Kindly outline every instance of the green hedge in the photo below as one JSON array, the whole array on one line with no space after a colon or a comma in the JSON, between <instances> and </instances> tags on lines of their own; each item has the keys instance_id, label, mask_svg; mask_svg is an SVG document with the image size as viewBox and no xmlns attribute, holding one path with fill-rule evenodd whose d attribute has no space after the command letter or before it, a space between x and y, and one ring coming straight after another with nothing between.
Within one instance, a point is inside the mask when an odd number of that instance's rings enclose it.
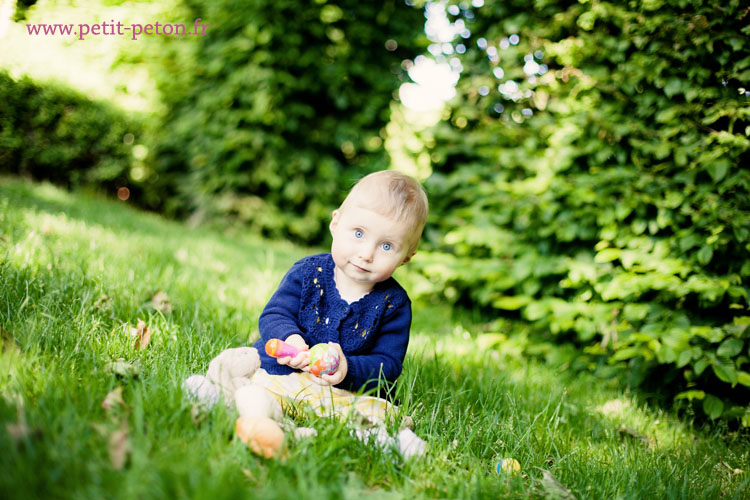
<instances>
[{"instance_id":1,"label":"green hedge","mask_svg":"<svg viewBox=\"0 0 750 500\"><path fill-rule=\"evenodd\" d=\"M15 80L5 71L0 71L0 164L0 171L49 180L68 186L96 186L114 195L117 188L126 184L130 171L137 163L132 150L143 136L143 123L136 118L129 116L106 103L92 101L80 94L69 89L50 84L37 84L26 78Z\"/></svg>"},{"instance_id":2,"label":"green hedge","mask_svg":"<svg viewBox=\"0 0 750 500\"><path fill-rule=\"evenodd\" d=\"M326 221L354 180L374 170L387 168L389 159L383 145L393 95L406 77L400 63L423 50L423 12L396 0L372 5L351 0L317 1L304 4L292 1L185 0L174 5L173 22L199 19L208 27L205 36L159 37L141 41L135 52L120 55L120 59L146 65L157 83L165 112L152 113L143 119L127 117L116 109L57 86L12 80L4 73L0 78L0 120L0 171L23 174L69 186L97 186L113 194L118 187L128 186L132 203L177 217L242 224L265 235L318 243L327 234Z\"/></svg>"},{"instance_id":3,"label":"green hedge","mask_svg":"<svg viewBox=\"0 0 750 500\"><path fill-rule=\"evenodd\" d=\"M388 167L389 160L383 146L384 128L390 117L389 106L403 76L400 61L419 52L416 39L422 34L423 13L396 0L372 4L352 0L318 1L302 5L293 0L217 1L191 0L185 3L210 26L207 36L198 37L192 66L173 69L190 73L184 88L174 89L171 74L163 74L162 86L169 109L154 156L156 173L176 187L166 211L186 216L238 221L267 236L288 236L302 242L318 242L327 232L326 220L355 179L371 171Z\"/></svg>"},{"instance_id":4,"label":"green hedge","mask_svg":"<svg viewBox=\"0 0 750 500\"><path fill-rule=\"evenodd\" d=\"M426 134L435 169L428 183L433 206L430 237L434 252L419 259L432 291L462 303L478 305L506 316L521 315L560 340L572 339L585 347L591 368L625 367L631 384L654 383L678 400L697 401L709 417L739 418L750 427L749 289L750 271L750 119L750 13L737 2L644 1L621 4L551 1L541 2L503 2L472 9L463 4L458 13L472 32L460 57L464 70L448 118ZM595 362L604 356L610 362L604 367Z\"/></svg>"}]
</instances>

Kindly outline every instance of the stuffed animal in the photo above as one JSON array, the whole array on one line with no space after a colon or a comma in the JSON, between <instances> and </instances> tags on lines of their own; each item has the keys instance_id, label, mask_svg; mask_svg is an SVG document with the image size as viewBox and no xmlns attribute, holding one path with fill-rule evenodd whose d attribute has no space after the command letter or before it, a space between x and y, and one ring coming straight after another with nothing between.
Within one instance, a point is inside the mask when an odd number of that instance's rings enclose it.
<instances>
[{"instance_id":1,"label":"stuffed animal","mask_svg":"<svg viewBox=\"0 0 750 500\"><path fill-rule=\"evenodd\" d=\"M187 378L182 385L185 391L197 399L211 406L221 399L230 407L234 406L239 414L235 424L235 431L239 439L248 445L252 451L267 458L279 456L285 436L281 426L292 429L294 425L284 419L282 409L278 401L265 389L252 384L252 377L260 366L260 360L257 350L251 347L239 347L224 350L210 362L206 376L194 375ZM293 430L297 437L315 435L314 429L301 428Z\"/></svg>"},{"instance_id":2,"label":"stuffed animal","mask_svg":"<svg viewBox=\"0 0 750 500\"><path fill-rule=\"evenodd\" d=\"M252 378L260 366L260 360L257 350L251 347L238 347L224 350L210 362L206 376L192 375L183 382L183 387L186 393L210 406L222 400L231 408L235 408L240 415L235 422L235 431L239 439L255 453L268 458L280 456L286 432L293 432L296 438L313 437L318 433L313 428L296 428L293 422L284 418L281 406L274 396L263 387L253 384ZM370 428L353 430L353 435L366 442L374 438L376 443L385 448L397 448L405 458L424 455L427 444L407 428L402 430L396 439L389 437L383 425Z\"/></svg>"},{"instance_id":3,"label":"stuffed animal","mask_svg":"<svg viewBox=\"0 0 750 500\"><path fill-rule=\"evenodd\" d=\"M234 400L234 393L241 387L251 384L250 380L260 366L260 359L257 350L251 347L239 347L226 349L210 361L206 377L210 381L219 389L227 404L231 404Z\"/></svg>"}]
</instances>

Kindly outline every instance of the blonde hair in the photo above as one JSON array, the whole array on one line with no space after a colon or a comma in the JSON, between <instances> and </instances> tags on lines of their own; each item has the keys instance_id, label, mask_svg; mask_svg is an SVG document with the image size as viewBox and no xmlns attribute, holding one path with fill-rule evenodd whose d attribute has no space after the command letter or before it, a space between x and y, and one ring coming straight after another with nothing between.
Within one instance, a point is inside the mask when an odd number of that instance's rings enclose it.
<instances>
[{"instance_id":1,"label":"blonde hair","mask_svg":"<svg viewBox=\"0 0 750 500\"><path fill-rule=\"evenodd\" d=\"M415 250L425 226L429 208L428 200L425 190L417 180L405 174L391 170L385 170L372 173L360 179L353 187L341 205L340 209L344 209L348 204L357 203L356 199L367 196L374 201L374 205L367 206L384 216L405 222L414 231L414 237L411 244L410 250Z\"/></svg>"}]
</instances>

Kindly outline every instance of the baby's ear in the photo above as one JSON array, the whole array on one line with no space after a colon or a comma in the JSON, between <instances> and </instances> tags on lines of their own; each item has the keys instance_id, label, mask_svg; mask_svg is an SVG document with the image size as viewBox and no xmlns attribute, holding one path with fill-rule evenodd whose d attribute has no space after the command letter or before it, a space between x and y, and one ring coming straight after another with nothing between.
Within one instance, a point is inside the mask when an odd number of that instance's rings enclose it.
<instances>
[{"instance_id":1,"label":"baby's ear","mask_svg":"<svg viewBox=\"0 0 750 500\"><path fill-rule=\"evenodd\" d=\"M334 210L332 213L332 218L330 223L329 226L330 231L333 232L334 228L337 226L339 217L340 217L340 213L339 210Z\"/></svg>"},{"instance_id":2,"label":"baby's ear","mask_svg":"<svg viewBox=\"0 0 750 500\"><path fill-rule=\"evenodd\" d=\"M416 249L412 251L411 251L405 258L400 265L404 265L411 261L411 260L416 253L417 251Z\"/></svg>"}]
</instances>

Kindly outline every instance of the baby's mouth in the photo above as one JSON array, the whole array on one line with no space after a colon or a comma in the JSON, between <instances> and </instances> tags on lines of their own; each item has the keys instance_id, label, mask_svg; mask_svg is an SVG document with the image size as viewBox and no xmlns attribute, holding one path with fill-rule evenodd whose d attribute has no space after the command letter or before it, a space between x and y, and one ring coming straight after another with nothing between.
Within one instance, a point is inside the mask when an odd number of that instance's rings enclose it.
<instances>
[{"instance_id":1,"label":"baby's mouth","mask_svg":"<svg viewBox=\"0 0 750 500\"><path fill-rule=\"evenodd\" d=\"M368 270L357 265L353 263L351 264L357 269L362 272L369 272Z\"/></svg>"}]
</instances>

